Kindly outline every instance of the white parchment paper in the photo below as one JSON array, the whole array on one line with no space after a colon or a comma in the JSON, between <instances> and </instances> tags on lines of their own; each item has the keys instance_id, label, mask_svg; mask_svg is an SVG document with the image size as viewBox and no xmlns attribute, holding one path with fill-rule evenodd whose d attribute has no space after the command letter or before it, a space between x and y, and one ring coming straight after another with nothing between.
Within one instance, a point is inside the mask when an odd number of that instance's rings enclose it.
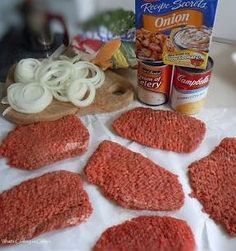
<instances>
[{"instance_id":1,"label":"white parchment paper","mask_svg":"<svg viewBox=\"0 0 236 251\"><path fill-rule=\"evenodd\" d=\"M111 128L112 121L125 110L109 114L83 117L82 119L90 133L90 144L88 152L81 157L71 159L59 162L36 171L23 171L13 168L9 168L6 159L0 159L0 192L6 190L23 181L43 174L47 172L63 169L83 174L83 169L88 159L95 150L100 142L106 139L117 142L127 147L132 150L142 154L161 166L178 175L183 187L185 194L185 203L181 210L174 212L155 212L128 210L118 206L104 197L101 193L98 188L85 182L85 188L88 193L94 209L92 216L84 223L78 226L52 232L43 235L30 241L17 245L5 247L0 250L7 251L24 251L28 250L35 251L90 251L104 230L113 225L119 224L128 219L142 215L166 215L175 217L186 220L194 233L197 244L197 251L236 251L236 238L229 237L220 226L215 224L209 217L209 216L201 211L202 207L200 203L195 199L190 198L188 195L191 191L188 180L187 173L187 168L192 162L201 158L209 154L220 142L225 137L232 136L236 136L236 109L204 109L197 117L203 120L207 125L207 131L206 138L198 149L193 154L180 154L152 149L121 138L114 133ZM0 142L14 126L0 117ZM140 105L137 101L126 109L127 110Z\"/></svg>"}]
</instances>

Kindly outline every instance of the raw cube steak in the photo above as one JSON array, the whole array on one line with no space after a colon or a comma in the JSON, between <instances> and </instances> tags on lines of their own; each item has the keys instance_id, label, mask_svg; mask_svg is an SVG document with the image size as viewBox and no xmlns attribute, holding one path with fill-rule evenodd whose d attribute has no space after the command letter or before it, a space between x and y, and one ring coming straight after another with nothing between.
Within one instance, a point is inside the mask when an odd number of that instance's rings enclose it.
<instances>
[{"instance_id":1,"label":"raw cube steak","mask_svg":"<svg viewBox=\"0 0 236 251\"><path fill-rule=\"evenodd\" d=\"M0 221L0 245L14 244L25 240L29 240L41 234L46 232L79 224L89 217L92 212L92 208L87 193L83 190L82 181L79 174L65 171L57 171L26 181L16 186L11 189L0 194L0 210L1 214Z\"/></svg>"},{"instance_id":2,"label":"raw cube steak","mask_svg":"<svg viewBox=\"0 0 236 251\"><path fill-rule=\"evenodd\" d=\"M192 152L197 149L200 144L204 138L206 130L205 125L203 122L192 117L175 112L158 110L154 110L149 108L136 108L125 113L113 122L113 127L117 134L123 137L137 142L143 145L154 148L182 153L188 153Z\"/></svg>"},{"instance_id":3,"label":"raw cube steak","mask_svg":"<svg viewBox=\"0 0 236 251\"><path fill-rule=\"evenodd\" d=\"M96 244L93 250L96 251L195 251L195 243L194 236L190 228L185 221L169 217L142 216L125 222L119 225L111 227L104 232Z\"/></svg>"},{"instance_id":4,"label":"raw cube steak","mask_svg":"<svg viewBox=\"0 0 236 251\"><path fill-rule=\"evenodd\" d=\"M115 201L120 205L126 208L135 209L151 210L168 211L180 209L183 205L184 201L184 196L181 184L179 182L177 176L159 166L150 160L138 153L133 152L118 144L110 141L104 141L98 148L89 161L85 168L86 175L89 182L100 187L105 196Z\"/></svg>"},{"instance_id":5,"label":"raw cube steak","mask_svg":"<svg viewBox=\"0 0 236 251\"><path fill-rule=\"evenodd\" d=\"M51 164L57 161L81 155L87 150L89 139L89 133L78 117L73 116L68 116L56 121L50 122L41 122L34 124L23 126L19 126L9 134L0 146L0 155L9 159L9 165L17 168L30 170L33 169L37 169L43 166Z\"/></svg>"},{"instance_id":6,"label":"raw cube steak","mask_svg":"<svg viewBox=\"0 0 236 251\"><path fill-rule=\"evenodd\" d=\"M221 224L230 235L236 236L236 138L225 138L215 150L208 156L200 160L193 163L189 168L189 175L190 181L193 191L192 196L198 199L202 204L205 212L209 214L215 221L217 223Z\"/></svg>"}]
</instances>

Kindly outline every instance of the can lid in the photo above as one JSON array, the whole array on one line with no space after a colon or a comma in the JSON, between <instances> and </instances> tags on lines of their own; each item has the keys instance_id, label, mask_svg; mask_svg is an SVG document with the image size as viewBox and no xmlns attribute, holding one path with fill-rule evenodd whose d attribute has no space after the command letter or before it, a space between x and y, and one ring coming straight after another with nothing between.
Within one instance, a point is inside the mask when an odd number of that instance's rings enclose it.
<instances>
[{"instance_id":1,"label":"can lid","mask_svg":"<svg viewBox=\"0 0 236 251\"><path fill-rule=\"evenodd\" d=\"M187 67L177 67L185 71L193 73L202 73L212 70L212 69L214 66L214 62L212 58L210 56L208 59L207 68L205 69L199 69Z\"/></svg>"},{"instance_id":2,"label":"can lid","mask_svg":"<svg viewBox=\"0 0 236 251\"><path fill-rule=\"evenodd\" d=\"M162 62L164 61L153 61L143 60L139 60L139 62L150 66L161 66L166 65Z\"/></svg>"}]
</instances>

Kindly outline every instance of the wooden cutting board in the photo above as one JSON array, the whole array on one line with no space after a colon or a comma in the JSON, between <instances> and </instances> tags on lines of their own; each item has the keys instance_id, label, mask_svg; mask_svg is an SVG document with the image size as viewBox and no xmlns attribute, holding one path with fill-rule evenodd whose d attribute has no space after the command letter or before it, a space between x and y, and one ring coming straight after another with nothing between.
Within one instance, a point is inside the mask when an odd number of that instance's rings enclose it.
<instances>
[{"instance_id":1,"label":"wooden cutting board","mask_svg":"<svg viewBox=\"0 0 236 251\"><path fill-rule=\"evenodd\" d=\"M70 103L66 103L55 100L46 108L43 112L35 114L25 114L21 113L11 110L3 117L12 123L19 124L28 124L41 121L53 121L61 118L67 115L73 115L78 114L82 116L85 115L92 114L107 113L119 110L129 105L134 99L134 89L131 83L121 76L109 70L105 72L106 77L104 85L101 88L97 89L96 96L95 100L93 104L87 107L79 108ZM3 96L6 96L6 91L8 86L14 83L14 75L15 65L10 68L3 92ZM1 113L9 106L7 105L0 104L0 111Z\"/></svg>"}]
</instances>

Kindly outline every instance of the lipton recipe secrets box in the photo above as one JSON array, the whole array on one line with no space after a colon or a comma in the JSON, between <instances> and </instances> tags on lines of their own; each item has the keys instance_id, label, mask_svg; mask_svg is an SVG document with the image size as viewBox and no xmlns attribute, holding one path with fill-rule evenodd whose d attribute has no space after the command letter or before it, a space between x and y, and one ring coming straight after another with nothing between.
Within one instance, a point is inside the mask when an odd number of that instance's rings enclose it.
<instances>
[{"instance_id":1,"label":"lipton recipe secrets box","mask_svg":"<svg viewBox=\"0 0 236 251\"><path fill-rule=\"evenodd\" d=\"M166 64L202 69L206 69L209 55L209 50L215 18L218 0L136 0L136 26L137 30L136 35L136 52L138 59L146 61L162 61Z\"/></svg>"}]
</instances>

